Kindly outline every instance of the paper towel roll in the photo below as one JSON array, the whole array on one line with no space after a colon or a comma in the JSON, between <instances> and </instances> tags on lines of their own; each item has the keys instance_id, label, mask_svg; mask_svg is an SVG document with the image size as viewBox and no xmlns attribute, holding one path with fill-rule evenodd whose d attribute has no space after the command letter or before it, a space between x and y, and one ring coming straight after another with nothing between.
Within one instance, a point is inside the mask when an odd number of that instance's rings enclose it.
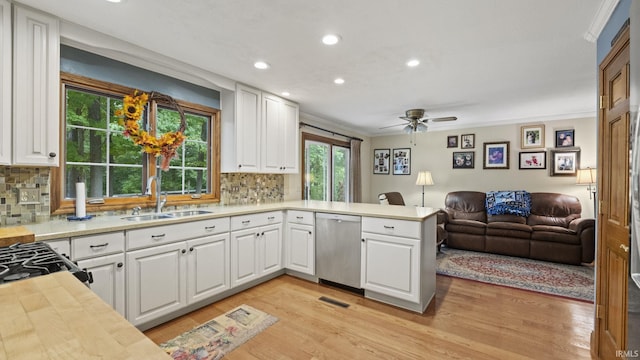
<instances>
[{"instance_id":1,"label":"paper towel roll","mask_svg":"<svg viewBox=\"0 0 640 360\"><path fill-rule=\"evenodd\" d=\"M76 201L75 205L76 211L76 216L79 217L85 217L86 215L86 194L85 183L81 182L77 182L79 183L76 183Z\"/></svg>"}]
</instances>

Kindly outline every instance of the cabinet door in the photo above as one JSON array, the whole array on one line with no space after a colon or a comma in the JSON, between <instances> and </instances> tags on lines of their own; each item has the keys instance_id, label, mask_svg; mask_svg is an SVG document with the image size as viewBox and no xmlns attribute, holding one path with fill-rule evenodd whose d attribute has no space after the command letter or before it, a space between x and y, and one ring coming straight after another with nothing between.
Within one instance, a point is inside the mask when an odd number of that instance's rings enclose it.
<instances>
[{"instance_id":1,"label":"cabinet door","mask_svg":"<svg viewBox=\"0 0 640 360\"><path fill-rule=\"evenodd\" d=\"M198 239L187 241L188 255L187 265L188 271L187 302L190 304L217 294L230 288L230 268L229 261L230 257L229 234L225 233Z\"/></svg>"},{"instance_id":2,"label":"cabinet door","mask_svg":"<svg viewBox=\"0 0 640 360\"><path fill-rule=\"evenodd\" d=\"M261 91L238 84L236 87L236 122L235 126L237 166L237 171L244 172L258 172L260 168L261 125L260 121L262 117L261 108L262 98Z\"/></svg>"},{"instance_id":3,"label":"cabinet door","mask_svg":"<svg viewBox=\"0 0 640 360\"><path fill-rule=\"evenodd\" d=\"M253 228L231 232L231 283L232 287L254 280L259 276L258 267L258 253L257 240L260 235L260 228Z\"/></svg>"},{"instance_id":4,"label":"cabinet door","mask_svg":"<svg viewBox=\"0 0 640 360\"><path fill-rule=\"evenodd\" d=\"M0 0L0 165L9 165L11 162L11 121L12 117L11 108L12 96L11 92L12 76L12 45L11 40L12 36L11 25L11 4L5 0Z\"/></svg>"},{"instance_id":5,"label":"cabinet door","mask_svg":"<svg viewBox=\"0 0 640 360\"><path fill-rule=\"evenodd\" d=\"M130 252L126 254L127 279L127 319L134 325L139 325L182 308L186 305L186 255L185 242L179 242Z\"/></svg>"},{"instance_id":6,"label":"cabinet door","mask_svg":"<svg viewBox=\"0 0 640 360\"><path fill-rule=\"evenodd\" d=\"M264 94L262 106L263 108L263 132L262 139L263 143L262 160L263 171L274 173L282 173L284 169L282 160L284 148L283 146L285 141L282 127L281 110L282 100L278 97L268 94Z\"/></svg>"},{"instance_id":7,"label":"cabinet door","mask_svg":"<svg viewBox=\"0 0 640 360\"><path fill-rule=\"evenodd\" d=\"M125 295L124 291L125 281L124 258L124 253L112 255L105 256L84 260L78 261L78 265L81 269L85 269L92 273L93 281L90 285L91 290L96 293L99 297L124 317L125 315Z\"/></svg>"},{"instance_id":8,"label":"cabinet door","mask_svg":"<svg viewBox=\"0 0 640 360\"><path fill-rule=\"evenodd\" d=\"M260 257L259 264L259 273L263 275L271 273L281 269L282 267L282 224L275 224L262 227L261 230L259 240L259 251L258 253Z\"/></svg>"},{"instance_id":9,"label":"cabinet door","mask_svg":"<svg viewBox=\"0 0 640 360\"><path fill-rule=\"evenodd\" d=\"M369 290L413 302L419 302L420 248L420 240L400 237L395 237L377 234L363 233L361 273L361 280L363 288Z\"/></svg>"},{"instance_id":10,"label":"cabinet door","mask_svg":"<svg viewBox=\"0 0 640 360\"><path fill-rule=\"evenodd\" d=\"M57 19L41 13L14 6L13 77L13 134L13 138L20 141L13 141L13 165L36 165L59 166L59 135L60 131L59 94L59 24Z\"/></svg>"},{"instance_id":11,"label":"cabinet door","mask_svg":"<svg viewBox=\"0 0 640 360\"><path fill-rule=\"evenodd\" d=\"M289 223L287 226L285 241L286 247L285 252L286 264L286 268L294 270L311 275L315 275L315 254L314 227L311 225L293 224Z\"/></svg>"},{"instance_id":12,"label":"cabinet door","mask_svg":"<svg viewBox=\"0 0 640 360\"><path fill-rule=\"evenodd\" d=\"M282 140L283 148L281 155L282 155L283 173L299 173L299 156L300 152L299 131L299 107L297 104L285 101L281 105Z\"/></svg>"}]
</instances>

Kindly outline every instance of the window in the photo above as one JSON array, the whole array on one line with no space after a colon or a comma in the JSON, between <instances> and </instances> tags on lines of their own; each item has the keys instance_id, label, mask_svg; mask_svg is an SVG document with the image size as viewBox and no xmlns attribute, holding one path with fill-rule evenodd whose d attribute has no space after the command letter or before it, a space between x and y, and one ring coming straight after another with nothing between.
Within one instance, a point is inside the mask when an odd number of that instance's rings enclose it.
<instances>
[{"instance_id":1,"label":"window","mask_svg":"<svg viewBox=\"0 0 640 360\"><path fill-rule=\"evenodd\" d=\"M139 147L122 135L123 129L114 113L121 106L123 96L133 93L134 89L65 73L61 73L63 89L63 113L62 126L64 130L63 153L65 157L60 169L52 173L52 189L60 189L52 192L52 208L55 214L73 212L75 193L75 182L81 179L86 183L88 197L94 204L88 203L88 211L123 209L138 205L151 208L155 202L155 186L150 187L151 194L145 194L149 177L156 174L156 158L141 152ZM177 156L170 161L170 170L162 173L162 191L169 193L169 205L215 201L219 199L219 110L175 99L184 110L187 124L185 131L186 140L177 152ZM151 102L147 105L140 124L152 135L176 130L180 122L179 112L161 103Z\"/></svg>"},{"instance_id":2,"label":"window","mask_svg":"<svg viewBox=\"0 0 640 360\"><path fill-rule=\"evenodd\" d=\"M303 133L304 153L304 162L303 167L305 171L303 178L303 198L311 200L334 201L347 201L349 198L349 167L350 151L348 143L311 134Z\"/></svg>"}]
</instances>

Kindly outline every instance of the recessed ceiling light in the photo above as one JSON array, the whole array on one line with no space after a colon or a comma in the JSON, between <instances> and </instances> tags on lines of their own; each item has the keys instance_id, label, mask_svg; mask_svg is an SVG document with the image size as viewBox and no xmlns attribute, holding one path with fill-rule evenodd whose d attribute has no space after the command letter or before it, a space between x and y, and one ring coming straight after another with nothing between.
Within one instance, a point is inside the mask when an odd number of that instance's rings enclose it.
<instances>
[{"instance_id":1,"label":"recessed ceiling light","mask_svg":"<svg viewBox=\"0 0 640 360\"><path fill-rule=\"evenodd\" d=\"M344 84L345 80L341 78L336 78L334 81L334 83L339 85Z\"/></svg>"},{"instance_id":2,"label":"recessed ceiling light","mask_svg":"<svg viewBox=\"0 0 640 360\"><path fill-rule=\"evenodd\" d=\"M337 44L340 40L340 35L328 34L322 38L322 42L327 45L333 45Z\"/></svg>"},{"instance_id":3,"label":"recessed ceiling light","mask_svg":"<svg viewBox=\"0 0 640 360\"><path fill-rule=\"evenodd\" d=\"M290 96L290 93L286 91L285 91L281 93L281 95L286 96Z\"/></svg>"},{"instance_id":4,"label":"recessed ceiling light","mask_svg":"<svg viewBox=\"0 0 640 360\"><path fill-rule=\"evenodd\" d=\"M115 3L119 3L123 0L105 0L108 2Z\"/></svg>"},{"instance_id":5,"label":"recessed ceiling light","mask_svg":"<svg viewBox=\"0 0 640 360\"><path fill-rule=\"evenodd\" d=\"M254 63L254 67L258 69L267 69L271 66L265 62L261 61L258 61Z\"/></svg>"},{"instance_id":6,"label":"recessed ceiling light","mask_svg":"<svg viewBox=\"0 0 640 360\"><path fill-rule=\"evenodd\" d=\"M415 67L419 65L420 63L420 61L416 59L412 59L408 61L406 65L409 67Z\"/></svg>"}]
</instances>

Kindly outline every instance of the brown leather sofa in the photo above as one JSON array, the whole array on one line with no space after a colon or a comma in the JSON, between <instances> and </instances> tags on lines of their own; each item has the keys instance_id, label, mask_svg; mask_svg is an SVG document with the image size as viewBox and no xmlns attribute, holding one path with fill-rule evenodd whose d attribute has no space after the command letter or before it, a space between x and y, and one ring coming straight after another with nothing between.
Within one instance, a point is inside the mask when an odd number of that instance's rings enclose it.
<instances>
[{"instance_id":1,"label":"brown leather sofa","mask_svg":"<svg viewBox=\"0 0 640 360\"><path fill-rule=\"evenodd\" d=\"M555 193L531 192L531 214L526 217L514 215L487 215L485 204L486 194L482 192L470 191L449 192L445 199L445 210L447 214L444 226L448 233L446 247L501 254L576 265L583 263L590 263L594 260L595 244L595 220L581 218L581 205L577 197Z\"/></svg>"}]
</instances>

